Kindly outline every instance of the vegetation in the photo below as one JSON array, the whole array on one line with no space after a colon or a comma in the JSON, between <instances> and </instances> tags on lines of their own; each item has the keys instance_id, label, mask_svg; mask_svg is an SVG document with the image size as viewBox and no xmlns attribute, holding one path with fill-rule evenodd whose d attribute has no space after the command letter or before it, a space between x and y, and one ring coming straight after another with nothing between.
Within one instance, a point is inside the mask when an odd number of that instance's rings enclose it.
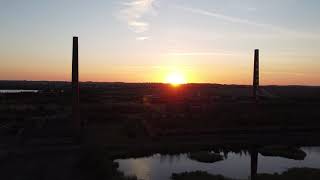
<instances>
[{"instance_id":1,"label":"vegetation","mask_svg":"<svg viewBox=\"0 0 320 180\"><path fill-rule=\"evenodd\" d=\"M223 160L224 159L223 156L217 153L214 153L206 151L201 151L199 152L191 153L187 156L191 159L194 160L201 162L208 163L212 163Z\"/></svg>"},{"instance_id":2,"label":"vegetation","mask_svg":"<svg viewBox=\"0 0 320 180\"><path fill-rule=\"evenodd\" d=\"M229 142L239 143L249 139L247 135L253 131L253 137L262 138L260 134L264 132L279 133L295 127L308 128L299 131L320 132L316 128L320 127L320 114L318 109L320 102L319 87L264 87L280 97L275 100L263 100L257 104L250 99L251 90L250 86L206 84L191 84L180 86L178 91L172 92L172 87L162 84L138 83L101 83L87 82L80 84L81 119L89 123L86 133L86 142L94 144L104 144L116 148L107 150L100 147L92 147L85 150L82 154L79 163L79 167L85 179L102 179L120 180L128 178L137 179L133 177L125 177L122 172L117 171L118 164L111 161L116 158L138 157L155 154L155 152L167 154L194 152L189 155L190 158L201 162L215 162L223 159L221 155L205 152L209 149L218 152L227 152L232 149L217 151L208 145L218 143L206 135L215 132L222 144L224 139L223 135L227 134ZM33 140L41 139L45 142L52 138L55 143L55 136L68 137L70 133L68 128L71 120L71 82L56 82L0 81L0 89L30 89L41 90L37 93L0 94L0 123L4 128L0 132L2 145L9 145L21 136L25 142L24 146L28 146L28 139ZM262 149L258 152L264 155L279 156L302 160L306 156L300 149L289 149ZM193 172L190 176L224 178L220 176L212 176L202 172ZM153 97L157 102L144 102L144 97ZM306 137L298 136L305 141ZM151 138L147 135L156 135ZM277 132L273 128L277 126ZM176 178L180 177L177 173Z\"/></svg>"},{"instance_id":3,"label":"vegetation","mask_svg":"<svg viewBox=\"0 0 320 180\"><path fill-rule=\"evenodd\" d=\"M276 174L278 173L272 174L259 174L257 179L260 180L300 180L313 180L320 179L320 169L306 168L292 168L286 171L281 174Z\"/></svg>"},{"instance_id":4,"label":"vegetation","mask_svg":"<svg viewBox=\"0 0 320 180\"><path fill-rule=\"evenodd\" d=\"M273 146L269 147L264 147L259 149L259 153L265 156L276 156L283 157L296 160L304 160L306 156L306 153L300 149L295 147L277 146Z\"/></svg>"},{"instance_id":5,"label":"vegetation","mask_svg":"<svg viewBox=\"0 0 320 180\"><path fill-rule=\"evenodd\" d=\"M258 174L256 178L258 180L311 180L320 179L320 169L308 168L291 168L281 174L276 173L274 174ZM213 175L208 173L204 171L195 171L193 172L173 173L171 177L172 180L232 180L232 179L225 177L221 175Z\"/></svg>"},{"instance_id":6,"label":"vegetation","mask_svg":"<svg viewBox=\"0 0 320 180\"><path fill-rule=\"evenodd\" d=\"M208 173L204 171L195 171L193 172L189 172L177 173L173 173L171 177L172 180L232 180L221 175L213 175Z\"/></svg>"},{"instance_id":7,"label":"vegetation","mask_svg":"<svg viewBox=\"0 0 320 180\"><path fill-rule=\"evenodd\" d=\"M118 164L118 163L112 161L107 152L105 148L99 147L92 148L87 148L83 153L82 157L79 164L80 172L83 173L84 178L90 180L137 180L137 178L135 177L130 177L124 176L124 174L123 173L118 171L117 169L119 165Z\"/></svg>"},{"instance_id":8,"label":"vegetation","mask_svg":"<svg viewBox=\"0 0 320 180\"><path fill-rule=\"evenodd\" d=\"M319 132L315 128L320 127L318 107L320 98L319 93L319 87L265 87L280 98L270 100L263 100L257 104L250 99L251 86L206 84L188 84L179 87L178 91L173 92L171 87L164 84L136 83L103 83L88 82L80 84L81 93L80 97L81 107L81 118L91 125L95 125L102 129L101 132L110 133L108 128L117 125L118 129L113 130L119 134L107 134L106 137L111 136L116 138L122 135L131 140L151 135L156 137L186 135L195 136L204 135L230 128L237 133L249 133L256 128L263 127L265 131L272 131L276 127L278 132L282 132L288 129L297 127L301 128L307 127L310 133L310 126L314 131ZM66 126L65 121L71 117L71 95L69 82L40 82L18 81L0 81L0 89L30 89L41 90L37 93L0 94L0 104L1 124L14 122L18 128L28 126L28 129L37 128ZM98 133L96 137L102 135Z\"/></svg>"},{"instance_id":9,"label":"vegetation","mask_svg":"<svg viewBox=\"0 0 320 180\"><path fill-rule=\"evenodd\" d=\"M244 154L248 154L247 146L241 145L220 145L200 144L194 145L193 143L187 144L179 144L165 143L161 142L161 143L157 142L149 146L140 146L142 145L134 146L131 145L129 149L125 147L116 147L118 146L113 147L109 146L110 157L113 159L121 159L134 158L147 157L151 156L155 154L168 155L193 154L196 154L200 152L205 152L204 158L207 156L207 152L210 151L222 154L225 159L227 158L227 154L231 152L240 154L240 155ZM218 158L222 157L221 154Z\"/></svg>"}]
</instances>

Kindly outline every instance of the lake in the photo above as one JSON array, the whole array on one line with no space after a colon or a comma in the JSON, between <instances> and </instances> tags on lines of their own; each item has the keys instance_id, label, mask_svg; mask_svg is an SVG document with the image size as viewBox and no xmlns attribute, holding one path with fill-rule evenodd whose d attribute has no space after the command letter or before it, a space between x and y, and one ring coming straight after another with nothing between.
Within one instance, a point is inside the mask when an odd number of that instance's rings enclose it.
<instances>
[{"instance_id":1,"label":"lake","mask_svg":"<svg viewBox=\"0 0 320 180\"><path fill-rule=\"evenodd\" d=\"M250 175L250 154L246 153L227 153L225 159L221 161L213 163L205 163L199 162L189 159L187 154L171 155L165 155L155 154L150 157L122 159L114 160L119 163L119 170L125 173L125 175L135 175L138 179L151 180L169 180L172 173L177 173L195 171L197 170L206 171L211 174L220 174L226 177L241 179L247 179ZM320 147L302 147L301 150L303 150L307 155L304 160L295 160L279 157L264 156L258 153L258 173L281 173L290 168L297 167L301 167L320 168Z\"/></svg>"},{"instance_id":2,"label":"lake","mask_svg":"<svg viewBox=\"0 0 320 180\"><path fill-rule=\"evenodd\" d=\"M22 90L18 89L12 90L0 89L0 93L37 93L40 91L38 90Z\"/></svg>"}]
</instances>

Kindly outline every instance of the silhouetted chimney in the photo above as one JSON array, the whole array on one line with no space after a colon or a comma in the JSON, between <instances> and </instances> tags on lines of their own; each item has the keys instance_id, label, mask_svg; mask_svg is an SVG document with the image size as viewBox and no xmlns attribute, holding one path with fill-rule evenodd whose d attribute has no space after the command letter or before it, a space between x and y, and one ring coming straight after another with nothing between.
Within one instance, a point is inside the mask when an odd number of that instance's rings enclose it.
<instances>
[{"instance_id":1,"label":"silhouetted chimney","mask_svg":"<svg viewBox=\"0 0 320 180\"><path fill-rule=\"evenodd\" d=\"M253 95L256 100L257 98L257 93L259 86L259 49L255 49L254 56L254 63L253 78Z\"/></svg>"},{"instance_id":2,"label":"silhouetted chimney","mask_svg":"<svg viewBox=\"0 0 320 180\"><path fill-rule=\"evenodd\" d=\"M72 119L74 128L80 128L81 125L79 113L79 79L78 60L78 37L73 37L73 43L72 62Z\"/></svg>"}]
</instances>

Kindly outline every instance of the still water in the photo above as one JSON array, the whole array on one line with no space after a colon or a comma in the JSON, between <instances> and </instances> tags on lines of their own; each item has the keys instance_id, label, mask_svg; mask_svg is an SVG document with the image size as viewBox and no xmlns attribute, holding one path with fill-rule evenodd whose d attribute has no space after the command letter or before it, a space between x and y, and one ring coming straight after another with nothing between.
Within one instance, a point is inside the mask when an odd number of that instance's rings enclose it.
<instances>
[{"instance_id":1,"label":"still water","mask_svg":"<svg viewBox=\"0 0 320 180\"><path fill-rule=\"evenodd\" d=\"M182 154L173 156L156 154L150 157L136 158L114 160L119 163L119 170L125 173L125 175L135 175L138 179L151 180L169 180L172 173L177 173L195 171L199 170L206 171L211 174L220 174L226 177L241 179L247 179L250 175L250 155L242 153L228 153L223 161L212 163L204 163L195 161L188 158L187 154ZM289 168L298 167L320 168L320 147L303 147L302 150L308 154L304 160L295 160L279 157L269 157L258 154L258 173L281 173Z\"/></svg>"},{"instance_id":2,"label":"still water","mask_svg":"<svg viewBox=\"0 0 320 180\"><path fill-rule=\"evenodd\" d=\"M32 93L36 93L39 91L37 90L20 90L16 89L14 90L10 90L0 89L0 93L25 93L23 92Z\"/></svg>"}]
</instances>

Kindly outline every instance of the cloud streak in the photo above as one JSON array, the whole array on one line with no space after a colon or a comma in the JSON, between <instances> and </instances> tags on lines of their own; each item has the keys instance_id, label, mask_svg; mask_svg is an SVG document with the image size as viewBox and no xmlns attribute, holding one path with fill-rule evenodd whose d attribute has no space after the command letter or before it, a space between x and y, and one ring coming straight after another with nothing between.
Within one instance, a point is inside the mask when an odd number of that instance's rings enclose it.
<instances>
[{"instance_id":1,"label":"cloud streak","mask_svg":"<svg viewBox=\"0 0 320 180\"><path fill-rule=\"evenodd\" d=\"M151 38L146 36L142 36L140 37L136 37L136 40L141 41L149 40Z\"/></svg>"},{"instance_id":2,"label":"cloud streak","mask_svg":"<svg viewBox=\"0 0 320 180\"><path fill-rule=\"evenodd\" d=\"M167 53L166 55L177 56L234 56L237 54L226 52L169 52L171 53Z\"/></svg>"},{"instance_id":3,"label":"cloud streak","mask_svg":"<svg viewBox=\"0 0 320 180\"><path fill-rule=\"evenodd\" d=\"M149 23L143 20L142 19L143 15L153 10L153 8L152 7L155 0L132 0L121 4L125 7L120 11L120 15L122 19L126 21L129 27L133 32L138 33L143 33L149 30Z\"/></svg>"},{"instance_id":4,"label":"cloud streak","mask_svg":"<svg viewBox=\"0 0 320 180\"><path fill-rule=\"evenodd\" d=\"M273 31L277 33L285 34L294 36L298 37L313 38L320 38L319 34L308 33L304 32L299 32L286 28L265 23L260 23L243 18L236 17L223 14L211 11L204 10L202 9L192 8L180 6L176 6L176 8L195 14L213 17L217 19L223 20L228 22L241 24L253 26Z\"/></svg>"}]
</instances>

